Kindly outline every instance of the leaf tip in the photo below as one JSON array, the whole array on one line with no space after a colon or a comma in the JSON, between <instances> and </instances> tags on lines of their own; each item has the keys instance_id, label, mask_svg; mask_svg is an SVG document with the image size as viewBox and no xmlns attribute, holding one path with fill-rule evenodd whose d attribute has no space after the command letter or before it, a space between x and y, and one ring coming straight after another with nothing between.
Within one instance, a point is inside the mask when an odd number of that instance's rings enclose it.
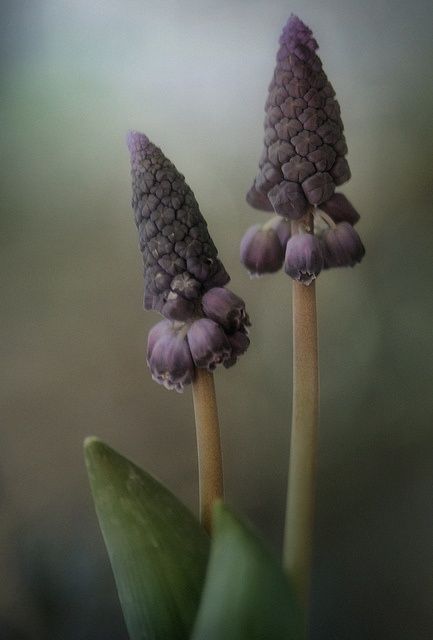
<instances>
[{"instance_id":1,"label":"leaf tip","mask_svg":"<svg viewBox=\"0 0 433 640\"><path fill-rule=\"evenodd\" d=\"M84 447L84 455L87 468L90 475L92 475L97 469L100 474L106 466L112 464L113 450L105 443L96 436L89 436L85 438L83 445Z\"/></svg>"},{"instance_id":2,"label":"leaf tip","mask_svg":"<svg viewBox=\"0 0 433 640\"><path fill-rule=\"evenodd\" d=\"M85 452L91 448L95 445L102 443L102 441L96 436L87 436L84 440L83 444Z\"/></svg>"}]
</instances>

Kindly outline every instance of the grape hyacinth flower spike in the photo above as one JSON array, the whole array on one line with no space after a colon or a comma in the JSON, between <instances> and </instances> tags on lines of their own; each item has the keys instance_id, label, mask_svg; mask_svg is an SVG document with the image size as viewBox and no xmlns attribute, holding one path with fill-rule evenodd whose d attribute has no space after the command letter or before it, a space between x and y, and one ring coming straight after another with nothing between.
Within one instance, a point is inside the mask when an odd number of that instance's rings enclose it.
<instances>
[{"instance_id":1,"label":"grape hyacinth flower spike","mask_svg":"<svg viewBox=\"0 0 433 640\"><path fill-rule=\"evenodd\" d=\"M241 260L250 272L259 275L279 270L284 263L286 273L299 281L295 250L296 234L307 232L316 235L318 242L310 243L312 252L317 252L319 246L323 252L327 252L326 230L344 221L353 226L359 219L359 214L343 194L334 193L336 187L350 179L351 175L346 158L347 149L339 107L334 90L322 68L322 64L316 52L319 47L310 30L297 16L291 16L281 35L277 61L266 104L264 147L256 178L246 197L247 201L253 208L273 212L288 221L292 221L291 247L282 246L286 259L279 259L276 245L259 241L260 233L266 225L256 227L254 238L251 228L246 232L241 245ZM362 258L364 251L359 250L355 259L328 261L325 266L352 266ZM246 247L261 259L256 259L257 267L253 270ZM320 269L302 281L307 286L319 275Z\"/></svg>"},{"instance_id":2,"label":"grape hyacinth flower spike","mask_svg":"<svg viewBox=\"0 0 433 640\"><path fill-rule=\"evenodd\" d=\"M219 363L227 368L233 366L249 345L248 331L249 321L243 300L225 287L229 279L192 191L176 168L144 134L131 131L127 140L131 158L132 202L144 266L144 308L158 311L164 318L149 331L147 350L147 362L154 380L167 388L182 391L186 385L192 383L199 457L201 515L205 526L210 530L210 517L212 502L223 494L222 468L217 409L212 372Z\"/></svg>"},{"instance_id":3,"label":"grape hyacinth flower spike","mask_svg":"<svg viewBox=\"0 0 433 640\"><path fill-rule=\"evenodd\" d=\"M263 224L257 224L247 230L241 242L240 255L241 261L252 275L275 272L282 267L293 280L293 398L289 482L284 549L284 564L294 580L301 601L307 609L311 568L316 448L318 416L318 359L315 281L321 272L334 267L353 266L362 260L365 251L355 226L360 216L347 198L334 190L352 177L346 157L347 150L339 104L317 54L318 45L310 29L298 17L291 15L280 37L275 69L265 106L264 145L256 178L246 196L247 203L254 208L278 216ZM290 231L285 234L276 234L283 222Z\"/></svg>"}]
</instances>

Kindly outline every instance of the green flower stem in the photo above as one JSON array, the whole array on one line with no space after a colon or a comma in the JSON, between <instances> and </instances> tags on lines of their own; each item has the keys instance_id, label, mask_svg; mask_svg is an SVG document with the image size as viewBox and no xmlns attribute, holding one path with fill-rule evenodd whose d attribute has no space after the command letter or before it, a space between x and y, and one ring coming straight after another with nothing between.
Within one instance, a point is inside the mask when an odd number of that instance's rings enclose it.
<instances>
[{"instance_id":1,"label":"green flower stem","mask_svg":"<svg viewBox=\"0 0 433 640\"><path fill-rule=\"evenodd\" d=\"M292 577L300 602L307 612L309 602L315 494L315 483L319 395L318 356L317 325L315 283L308 286L293 281L293 395L291 441L284 549L284 566ZM313 221L311 213L307 231L313 232Z\"/></svg>"},{"instance_id":2,"label":"green flower stem","mask_svg":"<svg viewBox=\"0 0 433 640\"><path fill-rule=\"evenodd\" d=\"M192 385L196 430L198 457L200 505L200 519L206 530L210 533L211 529L212 509L214 501L223 498L223 482L222 459L218 415L213 374L205 369L197 368L195 379Z\"/></svg>"}]
</instances>

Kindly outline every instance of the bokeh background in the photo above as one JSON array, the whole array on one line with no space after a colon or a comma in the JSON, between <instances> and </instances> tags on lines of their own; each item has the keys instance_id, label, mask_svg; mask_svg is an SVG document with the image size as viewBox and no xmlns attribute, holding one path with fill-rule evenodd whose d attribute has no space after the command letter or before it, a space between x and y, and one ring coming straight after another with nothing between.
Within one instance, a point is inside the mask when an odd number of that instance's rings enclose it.
<instances>
[{"instance_id":1,"label":"bokeh background","mask_svg":"<svg viewBox=\"0 0 433 640\"><path fill-rule=\"evenodd\" d=\"M288 453L291 382L291 325L290 282L284 274L251 281L238 263L238 242L245 228L267 216L248 207L244 200L261 152L263 109L281 28L292 10L314 29L325 68L342 107L353 179L342 189L363 215L359 226L368 254L360 267L323 274L318 283L322 398L313 605L312 640L433 638L432 239L432 133L433 87L431 80L433 6L430 1L354 0L255 1L237 0L106 0L3 0L1 7L1 282L2 296L0 476L0 636L2 640L118 640L127 638L92 505L80 447L85 435L96 434L159 477L195 511L197 499L197 472L191 395L170 393L152 382L145 365L145 335L158 316L142 311L142 270L130 203L129 161L124 136L129 127L145 131L179 167L194 190L236 291L244 295L253 321L251 350L233 370L217 372L228 502L253 521L277 552L281 547Z\"/></svg>"}]
</instances>

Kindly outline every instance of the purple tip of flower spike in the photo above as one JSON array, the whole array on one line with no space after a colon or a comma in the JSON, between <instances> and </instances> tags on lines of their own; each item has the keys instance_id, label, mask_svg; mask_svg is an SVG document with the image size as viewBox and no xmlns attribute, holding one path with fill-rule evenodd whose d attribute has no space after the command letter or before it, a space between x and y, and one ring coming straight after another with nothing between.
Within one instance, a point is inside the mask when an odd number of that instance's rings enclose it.
<instances>
[{"instance_id":1,"label":"purple tip of flower spike","mask_svg":"<svg viewBox=\"0 0 433 640\"><path fill-rule=\"evenodd\" d=\"M250 321L245 309L245 304L243 300L228 289L220 287L215 287L205 293L202 299L202 308L204 315L222 326L226 332L233 333L246 326L250 326Z\"/></svg>"},{"instance_id":2,"label":"purple tip of flower spike","mask_svg":"<svg viewBox=\"0 0 433 640\"><path fill-rule=\"evenodd\" d=\"M217 365L230 358L232 349L229 341L224 331L221 326L212 320L207 318L202 318L193 322L188 331L187 336L190 351L194 362L197 367L205 368L211 371L215 369Z\"/></svg>"},{"instance_id":3,"label":"purple tip of flower spike","mask_svg":"<svg viewBox=\"0 0 433 640\"><path fill-rule=\"evenodd\" d=\"M319 208L329 215L336 224L344 221L347 222L353 226L361 219L359 214L347 198L346 196L340 193L335 193L328 201L321 203Z\"/></svg>"},{"instance_id":4,"label":"purple tip of flower spike","mask_svg":"<svg viewBox=\"0 0 433 640\"><path fill-rule=\"evenodd\" d=\"M192 317L195 306L204 292L215 286L223 286L229 281L229 277L218 257L218 253L192 191L176 168L152 142L142 133L131 131L128 136L127 141L131 157L132 188L133 192L132 204L139 233L140 247L143 255L145 288L144 299L144 308L157 310L170 319L187 321Z\"/></svg>"},{"instance_id":5,"label":"purple tip of flower spike","mask_svg":"<svg viewBox=\"0 0 433 640\"><path fill-rule=\"evenodd\" d=\"M287 244L284 267L286 272L289 276L307 286L318 276L323 267L323 256L321 244L317 237L309 233L299 233L292 236Z\"/></svg>"},{"instance_id":6,"label":"purple tip of flower spike","mask_svg":"<svg viewBox=\"0 0 433 640\"><path fill-rule=\"evenodd\" d=\"M153 379L160 384L164 385L169 390L174 389L180 393L186 384L191 383L195 375L195 370L188 343L184 331L176 329L171 322L171 327L164 326L159 328L153 336L153 330L149 333L148 352L150 349L150 356L148 363ZM160 332L159 338L155 339L158 332Z\"/></svg>"},{"instance_id":7,"label":"purple tip of flower spike","mask_svg":"<svg viewBox=\"0 0 433 640\"><path fill-rule=\"evenodd\" d=\"M349 222L341 222L334 227L327 230L322 234L322 241L324 260L324 268L353 266L361 261L366 252L359 235Z\"/></svg>"},{"instance_id":8,"label":"purple tip of flower spike","mask_svg":"<svg viewBox=\"0 0 433 640\"><path fill-rule=\"evenodd\" d=\"M290 52L298 55L298 47L300 46L305 47L314 53L318 49L318 45L315 39L313 38L311 29L300 20L298 16L291 14L287 23L283 29L280 39L280 44L285 44ZM300 53L302 54L302 49Z\"/></svg>"},{"instance_id":9,"label":"purple tip of flower spike","mask_svg":"<svg viewBox=\"0 0 433 640\"><path fill-rule=\"evenodd\" d=\"M284 258L284 250L282 246L277 232L272 228L264 229L260 223L249 228L244 235L241 241L240 248L240 258L242 263L247 268L251 275L259 275L276 272L281 268Z\"/></svg>"},{"instance_id":10,"label":"purple tip of flower spike","mask_svg":"<svg viewBox=\"0 0 433 640\"><path fill-rule=\"evenodd\" d=\"M134 130L132 130L127 133L126 142L127 140L127 145L130 151L131 155L134 155L138 153L140 149L144 149L150 142L148 137L144 134Z\"/></svg>"}]
</instances>

